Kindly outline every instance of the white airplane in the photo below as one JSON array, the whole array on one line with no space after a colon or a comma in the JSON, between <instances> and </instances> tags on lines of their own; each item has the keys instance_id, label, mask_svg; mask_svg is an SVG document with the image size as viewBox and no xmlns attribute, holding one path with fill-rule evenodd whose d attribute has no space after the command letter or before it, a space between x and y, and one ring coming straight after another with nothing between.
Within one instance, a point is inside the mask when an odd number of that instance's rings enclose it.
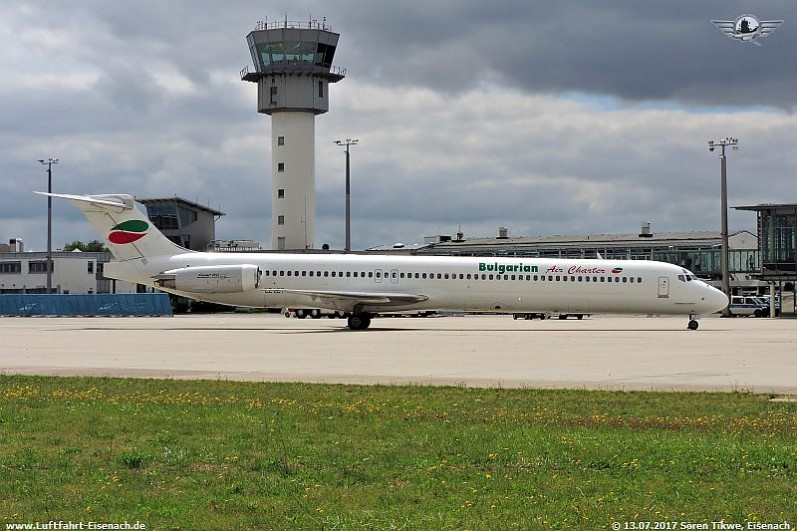
<instances>
[{"instance_id":1,"label":"white airplane","mask_svg":"<svg viewBox=\"0 0 797 531\"><path fill-rule=\"evenodd\" d=\"M376 313L429 310L508 313L560 312L570 314L619 313L689 315L688 329L697 330L699 315L718 312L728 304L726 295L696 278L690 271L675 265L655 261L534 259L483 257L435 257L335 254L246 253L196 252L177 246L155 228L131 195L76 195L37 193L67 199L84 213L118 261L105 264L104 276L141 284L193 299L239 307L300 308L333 310L348 313L348 327L353 330L367 329Z\"/></svg>"}]
</instances>

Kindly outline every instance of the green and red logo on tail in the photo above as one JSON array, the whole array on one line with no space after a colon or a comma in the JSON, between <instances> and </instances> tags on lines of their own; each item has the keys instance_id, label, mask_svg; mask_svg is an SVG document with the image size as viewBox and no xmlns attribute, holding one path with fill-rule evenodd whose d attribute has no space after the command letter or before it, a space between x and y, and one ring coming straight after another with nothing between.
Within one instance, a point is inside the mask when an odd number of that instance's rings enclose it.
<instances>
[{"instance_id":1,"label":"green and red logo on tail","mask_svg":"<svg viewBox=\"0 0 797 531\"><path fill-rule=\"evenodd\" d=\"M127 244L135 242L145 236L150 224L142 220L129 220L113 226L110 233L108 236L108 240L115 244Z\"/></svg>"}]
</instances>

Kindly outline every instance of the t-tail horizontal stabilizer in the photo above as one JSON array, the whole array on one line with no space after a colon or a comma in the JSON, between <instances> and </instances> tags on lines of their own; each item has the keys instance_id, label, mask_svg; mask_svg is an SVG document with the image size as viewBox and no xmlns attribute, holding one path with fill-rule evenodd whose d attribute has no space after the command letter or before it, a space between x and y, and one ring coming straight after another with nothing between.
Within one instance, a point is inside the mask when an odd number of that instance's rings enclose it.
<instances>
[{"instance_id":1,"label":"t-tail horizontal stabilizer","mask_svg":"<svg viewBox=\"0 0 797 531\"><path fill-rule=\"evenodd\" d=\"M81 195L34 192L38 194L68 200L82 211L93 227L100 235L116 259L121 262L136 259L159 256L168 256L189 252L166 238L152 223L147 216L138 206L133 196L124 194Z\"/></svg>"}]
</instances>

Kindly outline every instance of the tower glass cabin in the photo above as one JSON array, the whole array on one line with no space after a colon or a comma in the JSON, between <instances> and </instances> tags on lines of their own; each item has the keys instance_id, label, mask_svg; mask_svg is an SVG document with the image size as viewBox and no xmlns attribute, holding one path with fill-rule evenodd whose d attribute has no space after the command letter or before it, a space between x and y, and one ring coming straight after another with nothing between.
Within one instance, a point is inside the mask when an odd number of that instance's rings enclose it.
<instances>
[{"instance_id":1,"label":"tower glass cabin","mask_svg":"<svg viewBox=\"0 0 797 531\"><path fill-rule=\"evenodd\" d=\"M315 116L327 112L329 108L328 86L345 78L345 70L331 66L339 38L325 22L293 22L285 20L277 22L259 22L254 30L247 35L247 41L255 68L246 67L241 73L241 80L258 84L257 108L259 113L270 115L272 119L272 249L307 249L315 247L315 161L314 152Z\"/></svg>"}]
</instances>

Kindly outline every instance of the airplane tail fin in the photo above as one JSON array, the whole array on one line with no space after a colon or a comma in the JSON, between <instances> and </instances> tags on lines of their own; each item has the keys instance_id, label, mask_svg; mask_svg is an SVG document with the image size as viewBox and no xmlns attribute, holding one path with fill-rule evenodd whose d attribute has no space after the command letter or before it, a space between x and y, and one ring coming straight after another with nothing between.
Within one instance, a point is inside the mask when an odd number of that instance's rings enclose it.
<instances>
[{"instance_id":1,"label":"airplane tail fin","mask_svg":"<svg viewBox=\"0 0 797 531\"><path fill-rule=\"evenodd\" d=\"M119 262L147 257L166 256L190 252L169 240L154 226L147 216L138 206L132 196L124 194L78 195L35 192L35 193L56 198L68 199L73 205L80 209Z\"/></svg>"}]
</instances>

